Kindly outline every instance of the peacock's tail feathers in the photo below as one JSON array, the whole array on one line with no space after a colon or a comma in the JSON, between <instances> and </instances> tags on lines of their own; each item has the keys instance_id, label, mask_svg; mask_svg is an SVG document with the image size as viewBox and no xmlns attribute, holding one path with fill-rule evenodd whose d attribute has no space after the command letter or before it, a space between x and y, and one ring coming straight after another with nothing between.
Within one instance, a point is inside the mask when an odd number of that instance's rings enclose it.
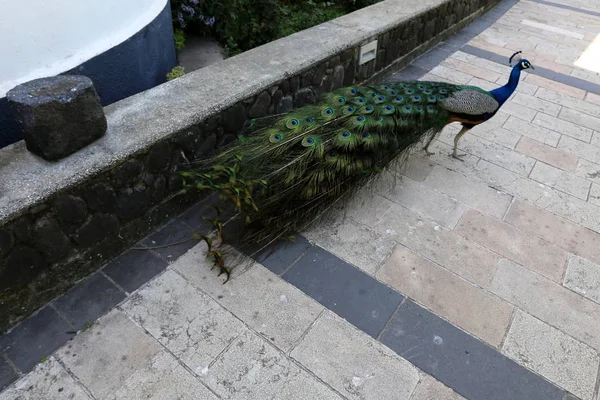
<instances>
[{"instance_id":1,"label":"peacock's tail feathers","mask_svg":"<svg viewBox=\"0 0 600 400\"><path fill-rule=\"evenodd\" d=\"M394 161L402 160L412 146L436 134L449 122L450 113L441 106L447 98L462 87L444 83L415 81L375 85L347 87L325 94L317 104L304 106L285 114L253 120L246 126L239 139L208 160L204 160L183 174L186 187L219 194L223 202L232 205L237 214L236 220L243 222L243 244L266 246L278 239L285 238L299 230L341 197L351 193ZM215 221L212 228L221 233L223 221ZM211 253L218 265L221 261L219 256Z\"/></svg>"}]
</instances>

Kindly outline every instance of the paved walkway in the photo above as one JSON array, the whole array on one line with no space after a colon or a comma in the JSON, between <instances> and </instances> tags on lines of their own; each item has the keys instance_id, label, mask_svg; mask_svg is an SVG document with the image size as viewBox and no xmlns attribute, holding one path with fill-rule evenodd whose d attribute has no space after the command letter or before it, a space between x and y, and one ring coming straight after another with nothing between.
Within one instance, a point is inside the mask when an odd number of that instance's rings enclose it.
<instances>
[{"instance_id":1,"label":"paved walkway","mask_svg":"<svg viewBox=\"0 0 600 400\"><path fill-rule=\"evenodd\" d=\"M236 269L232 280L224 286L204 260L204 245L191 243L152 250L131 250L0 339L0 384L14 381L19 373L34 369L0 393L0 399L449 399L568 399L599 400L600 294L600 76L594 71L593 54L586 52L600 31L600 4L596 1L507 1L399 73L394 79L422 78L472 84L491 89L505 83L509 74L508 56L518 49L539 69L526 73L515 95L491 121L470 131L460 142L464 163L449 157L455 127L448 128L432 146L436 154L428 158L415 153L406 169L391 174L376 187L364 189L346 208L334 210L291 244ZM194 231L200 223L197 206L141 243L147 246L172 242ZM61 348L67 328L85 329ZM91 317L105 313L95 324L85 324ZM40 351L50 354L41 364Z\"/></svg>"},{"instance_id":2,"label":"paved walkway","mask_svg":"<svg viewBox=\"0 0 600 400\"><path fill-rule=\"evenodd\" d=\"M219 44L212 39L188 35L186 38L185 46L182 50L178 57L179 64L184 67L186 74L218 62L224 59L223 51Z\"/></svg>"}]
</instances>

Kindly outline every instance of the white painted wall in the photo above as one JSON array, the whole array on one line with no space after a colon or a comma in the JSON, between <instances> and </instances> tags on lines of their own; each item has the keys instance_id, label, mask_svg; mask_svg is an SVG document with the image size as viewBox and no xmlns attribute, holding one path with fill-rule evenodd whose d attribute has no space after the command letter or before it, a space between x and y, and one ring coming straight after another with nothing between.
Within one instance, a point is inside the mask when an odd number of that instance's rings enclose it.
<instances>
[{"instance_id":1,"label":"white painted wall","mask_svg":"<svg viewBox=\"0 0 600 400\"><path fill-rule=\"evenodd\" d=\"M37 78L55 75L66 71L123 42L149 24L165 7L167 0L0 0L0 98L4 97L7 91L19 84Z\"/></svg>"}]
</instances>

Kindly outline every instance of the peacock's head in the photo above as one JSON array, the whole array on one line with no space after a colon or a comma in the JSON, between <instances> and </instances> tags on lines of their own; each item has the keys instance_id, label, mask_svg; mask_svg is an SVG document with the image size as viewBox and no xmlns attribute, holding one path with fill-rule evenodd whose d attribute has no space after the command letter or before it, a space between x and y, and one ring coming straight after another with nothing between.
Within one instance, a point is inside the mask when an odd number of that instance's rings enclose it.
<instances>
[{"instance_id":1,"label":"peacock's head","mask_svg":"<svg viewBox=\"0 0 600 400\"><path fill-rule=\"evenodd\" d=\"M530 69L529 68L535 69L531 63L527 60L522 58L521 57L520 55L521 51L517 51L519 52L515 52L509 59L509 63L512 67L513 58L516 63L515 65L516 67L517 65L520 70Z\"/></svg>"}]
</instances>

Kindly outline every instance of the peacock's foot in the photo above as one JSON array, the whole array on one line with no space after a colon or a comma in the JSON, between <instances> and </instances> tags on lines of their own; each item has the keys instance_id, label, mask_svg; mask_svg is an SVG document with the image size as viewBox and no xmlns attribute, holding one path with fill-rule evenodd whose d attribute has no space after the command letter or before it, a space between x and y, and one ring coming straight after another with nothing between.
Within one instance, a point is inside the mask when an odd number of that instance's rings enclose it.
<instances>
[{"instance_id":1,"label":"peacock's foot","mask_svg":"<svg viewBox=\"0 0 600 400\"><path fill-rule=\"evenodd\" d=\"M465 161L461 158L467 155L465 154L467 153L459 154L458 154L455 152L450 156L456 159L464 162Z\"/></svg>"}]
</instances>

